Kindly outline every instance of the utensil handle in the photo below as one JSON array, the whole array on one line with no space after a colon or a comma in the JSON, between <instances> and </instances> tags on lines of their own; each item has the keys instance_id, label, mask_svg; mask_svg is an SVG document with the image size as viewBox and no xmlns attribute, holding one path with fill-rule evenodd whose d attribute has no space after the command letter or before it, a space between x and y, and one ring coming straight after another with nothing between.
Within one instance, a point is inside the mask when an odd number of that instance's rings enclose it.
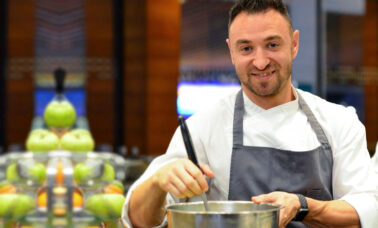
<instances>
[{"instance_id":1,"label":"utensil handle","mask_svg":"<svg viewBox=\"0 0 378 228\"><path fill-rule=\"evenodd\" d=\"M187 128L186 122L184 117L180 115L178 118L178 120L182 135L186 149L187 154L190 160L203 172L198 163L195 152L192 142L188 127ZM204 206L206 211L209 211L209 208L206 195L204 192L202 192L201 196L203 203L204 201Z\"/></svg>"},{"instance_id":2,"label":"utensil handle","mask_svg":"<svg viewBox=\"0 0 378 228\"><path fill-rule=\"evenodd\" d=\"M178 120L182 135L186 149L187 154L189 158L196 166L200 168L201 172L202 170L199 166L194 149L189 131L184 117L180 115L178 118Z\"/></svg>"}]
</instances>

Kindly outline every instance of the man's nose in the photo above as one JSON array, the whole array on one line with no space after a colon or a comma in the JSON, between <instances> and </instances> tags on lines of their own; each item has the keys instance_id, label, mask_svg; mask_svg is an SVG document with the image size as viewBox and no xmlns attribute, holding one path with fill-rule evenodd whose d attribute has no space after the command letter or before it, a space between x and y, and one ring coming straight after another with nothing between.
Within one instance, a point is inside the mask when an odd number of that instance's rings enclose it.
<instances>
[{"instance_id":1,"label":"man's nose","mask_svg":"<svg viewBox=\"0 0 378 228\"><path fill-rule=\"evenodd\" d=\"M263 70L269 65L270 61L270 60L266 54L264 50L260 49L257 49L253 60L253 65L259 70Z\"/></svg>"}]
</instances>

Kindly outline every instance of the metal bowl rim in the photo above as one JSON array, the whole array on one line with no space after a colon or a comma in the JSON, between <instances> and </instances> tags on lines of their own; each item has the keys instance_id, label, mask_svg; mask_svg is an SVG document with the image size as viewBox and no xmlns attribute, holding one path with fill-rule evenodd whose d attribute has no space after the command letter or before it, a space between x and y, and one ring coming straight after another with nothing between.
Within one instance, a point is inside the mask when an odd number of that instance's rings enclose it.
<instances>
[{"instance_id":1,"label":"metal bowl rim","mask_svg":"<svg viewBox=\"0 0 378 228\"><path fill-rule=\"evenodd\" d=\"M203 204L203 202L201 201L196 201L198 202L177 203L171 204L166 206L166 210L169 211L177 213L194 214L206 214L210 215L214 214L231 215L250 214L275 212L280 210L282 207L281 205L272 203L262 203L257 205L267 205L272 206L277 208L268 209L259 211L248 211L232 212L212 211L204 211L206 210L200 211L188 211L180 209L175 209L169 208L175 206L188 205ZM230 204L234 203L241 204L255 204L255 203L248 201L208 201L209 204L215 203L218 204Z\"/></svg>"}]
</instances>

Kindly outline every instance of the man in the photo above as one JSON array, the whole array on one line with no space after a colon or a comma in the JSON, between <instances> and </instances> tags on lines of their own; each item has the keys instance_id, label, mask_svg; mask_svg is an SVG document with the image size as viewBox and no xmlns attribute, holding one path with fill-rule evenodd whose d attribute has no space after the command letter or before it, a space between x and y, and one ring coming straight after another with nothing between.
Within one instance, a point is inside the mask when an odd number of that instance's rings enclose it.
<instances>
[{"instance_id":1,"label":"man","mask_svg":"<svg viewBox=\"0 0 378 228\"><path fill-rule=\"evenodd\" d=\"M280 227L307 227L303 224L315 227L376 227L378 214L376 180L370 165L366 144L365 130L354 112L341 106L330 103L309 93L293 88L291 81L292 60L296 57L299 45L299 32L293 30L287 11L281 0L239 0L230 11L228 45L233 63L241 83L242 90L223 99L217 104L204 111L197 113L188 119L188 125L196 151L198 159L204 174L188 160L180 131L176 130L166 154L155 159L147 170L129 191L123 212L123 222L129 226L142 227L164 226L165 208L167 204L187 198L195 200L199 194L205 191L209 200L251 200L256 203L275 203L284 206L280 213ZM210 179L208 184L205 175Z\"/></svg>"}]
</instances>

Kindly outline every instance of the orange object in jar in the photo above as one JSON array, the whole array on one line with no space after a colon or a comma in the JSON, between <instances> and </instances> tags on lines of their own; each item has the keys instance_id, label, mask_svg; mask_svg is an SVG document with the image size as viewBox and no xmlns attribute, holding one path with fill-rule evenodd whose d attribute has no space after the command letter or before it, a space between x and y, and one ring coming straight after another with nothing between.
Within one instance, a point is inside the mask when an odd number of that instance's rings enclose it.
<instances>
[{"instance_id":1,"label":"orange object in jar","mask_svg":"<svg viewBox=\"0 0 378 228\"><path fill-rule=\"evenodd\" d=\"M77 191L76 190L73 194L73 199L72 197L73 203L73 207L82 207L83 205L83 197L81 193Z\"/></svg>"},{"instance_id":2,"label":"orange object in jar","mask_svg":"<svg viewBox=\"0 0 378 228\"><path fill-rule=\"evenodd\" d=\"M46 191L42 191L38 194L37 199L37 203L38 207L43 208L47 207L47 193Z\"/></svg>"},{"instance_id":3,"label":"orange object in jar","mask_svg":"<svg viewBox=\"0 0 378 228\"><path fill-rule=\"evenodd\" d=\"M10 185L6 185L0 188L0 194L5 193L16 193L17 191L17 187L13 185L9 184Z\"/></svg>"},{"instance_id":4,"label":"orange object in jar","mask_svg":"<svg viewBox=\"0 0 378 228\"><path fill-rule=\"evenodd\" d=\"M63 165L62 162L59 161L57 164L56 170L57 168L56 179L57 183L63 183L64 179L63 169Z\"/></svg>"},{"instance_id":5,"label":"orange object in jar","mask_svg":"<svg viewBox=\"0 0 378 228\"><path fill-rule=\"evenodd\" d=\"M104 193L109 194L123 194L123 192L121 188L117 186L109 184L110 185L105 186L104 189Z\"/></svg>"}]
</instances>

